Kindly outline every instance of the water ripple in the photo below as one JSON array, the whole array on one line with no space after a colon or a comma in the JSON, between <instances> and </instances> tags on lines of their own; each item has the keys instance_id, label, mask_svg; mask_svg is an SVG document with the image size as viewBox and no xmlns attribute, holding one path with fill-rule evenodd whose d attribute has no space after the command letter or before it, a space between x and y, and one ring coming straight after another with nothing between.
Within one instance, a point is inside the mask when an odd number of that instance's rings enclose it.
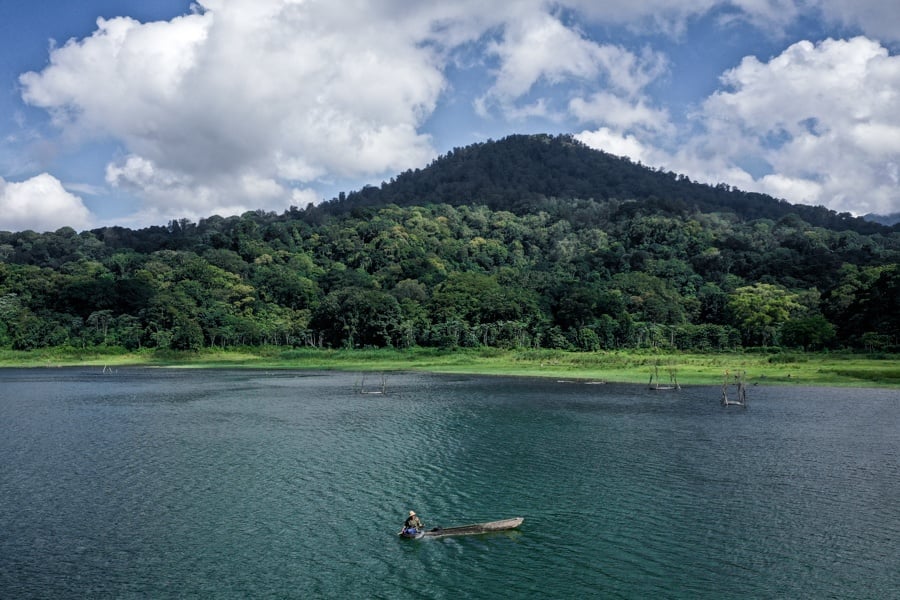
<instances>
[{"instance_id":1,"label":"water ripple","mask_svg":"<svg viewBox=\"0 0 900 600\"><path fill-rule=\"evenodd\" d=\"M6 435L0 437L0 591L8 597L425 598L541 597L550 598L890 597L900 586L900 517L895 500L900 492L900 409L895 395L878 390L765 389L745 412L721 409L715 388L692 388L677 394L650 392L638 386L576 386L538 380L404 375L389 376L386 394L358 394L359 375L347 374L126 370L105 379L88 370L0 372L0 412ZM430 527L525 516L521 530L475 537L401 540L395 534L409 509L416 509Z\"/></svg>"}]
</instances>

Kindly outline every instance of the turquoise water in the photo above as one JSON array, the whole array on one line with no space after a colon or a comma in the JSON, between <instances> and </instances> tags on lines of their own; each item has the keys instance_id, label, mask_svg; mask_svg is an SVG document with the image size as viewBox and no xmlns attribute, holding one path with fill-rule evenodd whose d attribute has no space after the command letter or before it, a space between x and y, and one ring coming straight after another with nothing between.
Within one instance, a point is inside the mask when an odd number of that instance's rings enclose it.
<instances>
[{"instance_id":1,"label":"turquoise water","mask_svg":"<svg viewBox=\"0 0 900 600\"><path fill-rule=\"evenodd\" d=\"M389 374L384 395L357 393L360 384L380 389L381 377L326 373L125 369L104 376L99 369L0 370L0 597L19 598L895 598L900 596L900 398L898 391L752 387L748 410L720 407L717 387L694 387L675 392L648 391L641 386L572 384L546 380ZM520 516L526 520L518 531L459 538L401 540L395 535L408 509L415 509L430 528Z\"/></svg>"}]
</instances>

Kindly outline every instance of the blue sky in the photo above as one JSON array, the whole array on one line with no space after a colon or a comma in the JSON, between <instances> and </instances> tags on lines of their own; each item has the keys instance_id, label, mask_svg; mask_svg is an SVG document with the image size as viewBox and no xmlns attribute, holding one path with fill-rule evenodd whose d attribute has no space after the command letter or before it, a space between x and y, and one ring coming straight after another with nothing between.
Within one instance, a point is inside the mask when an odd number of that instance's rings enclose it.
<instances>
[{"instance_id":1,"label":"blue sky","mask_svg":"<svg viewBox=\"0 0 900 600\"><path fill-rule=\"evenodd\" d=\"M0 0L0 230L54 230L67 225L79 230L108 225L139 227L260 209L276 211L317 202L426 164L452 148L514 133L571 133L590 146L710 183L720 183L855 214L900 212L900 6L893 0L633 0L627 3L521 0L501 3L461 0L427 3L404 0L37 0Z\"/></svg>"}]
</instances>

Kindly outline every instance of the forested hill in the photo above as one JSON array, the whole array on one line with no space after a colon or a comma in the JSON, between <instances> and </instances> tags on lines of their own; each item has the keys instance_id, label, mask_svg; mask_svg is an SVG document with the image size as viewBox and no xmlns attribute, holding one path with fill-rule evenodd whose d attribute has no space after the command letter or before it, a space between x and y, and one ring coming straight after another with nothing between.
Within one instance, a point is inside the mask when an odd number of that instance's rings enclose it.
<instances>
[{"instance_id":1,"label":"forested hill","mask_svg":"<svg viewBox=\"0 0 900 600\"><path fill-rule=\"evenodd\" d=\"M746 220L764 218L776 220L790 214L797 215L809 224L839 231L852 230L861 233L874 233L886 230L881 225L846 213L837 213L826 208L792 204L764 194L744 192L724 184L713 186L693 182L685 176L644 166L628 159L592 149L570 136L532 135L514 135L498 141L490 141L452 150L424 169L408 170L380 187L370 186L334 200L325 206L329 210L338 213L360 207L375 207L390 204L409 206L425 203L444 203L452 205L481 204L496 210L506 210L520 215L544 210L556 200L633 200L642 202L643 209L675 216L684 216L693 213L730 212Z\"/></svg>"},{"instance_id":2,"label":"forested hill","mask_svg":"<svg viewBox=\"0 0 900 600\"><path fill-rule=\"evenodd\" d=\"M51 233L0 232L0 347L25 350L48 346L177 349L258 345L337 347L394 346L541 348L600 350L623 348L732 349L741 347L844 348L889 351L900 349L900 231L817 208L796 206L764 196L698 184L589 149L567 137L517 136L453 151L423 170L405 173L379 188L367 188L323 204L277 214L258 211L225 218L217 216L136 230L114 227L81 232L66 227Z\"/></svg>"}]
</instances>

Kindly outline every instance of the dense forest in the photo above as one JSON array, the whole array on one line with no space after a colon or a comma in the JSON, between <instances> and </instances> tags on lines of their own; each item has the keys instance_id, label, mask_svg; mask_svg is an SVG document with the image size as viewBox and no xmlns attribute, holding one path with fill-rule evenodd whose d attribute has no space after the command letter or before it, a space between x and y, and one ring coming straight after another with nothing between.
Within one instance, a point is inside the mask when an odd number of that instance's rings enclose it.
<instances>
[{"instance_id":1,"label":"dense forest","mask_svg":"<svg viewBox=\"0 0 900 600\"><path fill-rule=\"evenodd\" d=\"M188 349L258 345L335 347L488 346L593 350L653 347L710 351L752 347L833 348L897 351L900 341L900 230L818 207L797 205L721 185L710 186L587 148L569 136L515 136L451 151L427 167L317 205L276 213L254 212L227 218L212 216L195 223L185 220L139 230L111 227L78 233L69 227L50 233L0 232L0 347L24 350L50 346Z\"/></svg>"}]
</instances>

